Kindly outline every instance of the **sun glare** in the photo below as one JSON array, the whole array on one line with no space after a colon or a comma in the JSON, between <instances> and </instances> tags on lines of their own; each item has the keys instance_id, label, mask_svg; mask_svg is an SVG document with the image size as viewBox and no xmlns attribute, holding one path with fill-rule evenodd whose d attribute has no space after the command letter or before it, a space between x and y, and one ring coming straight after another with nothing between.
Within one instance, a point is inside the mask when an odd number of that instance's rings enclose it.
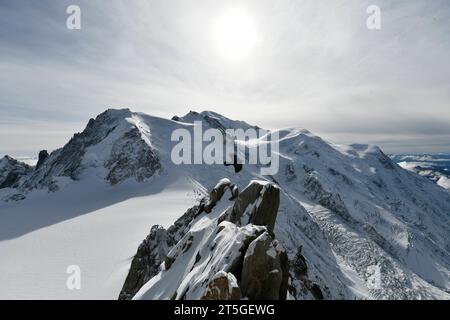
<instances>
[{"instance_id":1,"label":"sun glare","mask_svg":"<svg viewBox=\"0 0 450 320\"><path fill-rule=\"evenodd\" d=\"M213 30L213 35L216 48L222 57L229 60L241 60L249 55L259 42L259 34L256 26L250 15L245 10L234 8L226 11L219 15Z\"/></svg>"}]
</instances>

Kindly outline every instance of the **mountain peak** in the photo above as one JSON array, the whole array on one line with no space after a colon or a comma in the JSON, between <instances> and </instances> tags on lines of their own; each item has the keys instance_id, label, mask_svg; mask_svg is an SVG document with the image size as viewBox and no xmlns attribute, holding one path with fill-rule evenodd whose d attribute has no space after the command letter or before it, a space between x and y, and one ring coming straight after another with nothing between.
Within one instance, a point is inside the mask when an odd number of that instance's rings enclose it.
<instances>
[{"instance_id":1,"label":"mountain peak","mask_svg":"<svg viewBox=\"0 0 450 320\"><path fill-rule=\"evenodd\" d=\"M132 113L132 111L128 108L108 108L103 112L96 117L100 117L103 115L108 115L118 117L131 115Z\"/></svg>"},{"instance_id":2,"label":"mountain peak","mask_svg":"<svg viewBox=\"0 0 450 320\"><path fill-rule=\"evenodd\" d=\"M210 127L215 128L222 130L229 129L241 129L246 130L250 128L258 129L258 127L251 125L246 122L237 120L233 120L213 111L203 111L201 112L191 111L185 115L181 117L175 116L171 119L174 121L188 123L193 123L196 121L201 121L205 124L209 125Z\"/></svg>"},{"instance_id":3,"label":"mountain peak","mask_svg":"<svg viewBox=\"0 0 450 320\"><path fill-rule=\"evenodd\" d=\"M14 160L13 158L8 155L5 155L4 157L0 159L0 164L1 164Z\"/></svg>"},{"instance_id":4,"label":"mountain peak","mask_svg":"<svg viewBox=\"0 0 450 320\"><path fill-rule=\"evenodd\" d=\"M0 159L0 168L1 168L7 165L21 165L26 167L30 167L31 169L31 166L27 165L27 164L12 157L8 155L5 155L4 157Z\"/></svg>"},{"instance_id":5,"label":"mountain peak","mask_svg":"<svg viewBox=\"0 0 450 320\"><path fill-rule=\"evenodd\" d=\"M88 126L95 121L103 123L108 123L114 122L128 118L132 116L133 115L132 111L128 108L118 109L114 109L110 108L101 113L94 118L96 119L90 119L88 123Z\"/></svg>"},{"instance_id":6,"label":"mountain peak","mask_svg":"<svg viewBox=\"0 0 450 320\"><path fill-rule=\"evenodd\" d=\"M51 192L59 189L58 178L66 177L72 180L79 180L90 169L96 169L96 176L101 177L113 185L132 177L138 181L142 181L156 174L161 168L158 156L151 146L148 139L138 126L133 120L134 114L128 109L109 109L98 115L95 119L91 118L83 131L75 134L65 146L47 155L42 154L42 160L33 172L23 177L16 183L19 190L25 193L34 189L48 188Z\"/></svg>"}]
</instances>

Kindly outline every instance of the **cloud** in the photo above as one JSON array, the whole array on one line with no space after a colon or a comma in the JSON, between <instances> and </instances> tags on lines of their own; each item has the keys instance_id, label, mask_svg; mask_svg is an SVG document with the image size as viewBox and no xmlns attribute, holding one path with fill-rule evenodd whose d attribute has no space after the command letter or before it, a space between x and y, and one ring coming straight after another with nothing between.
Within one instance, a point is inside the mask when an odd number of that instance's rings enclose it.
<instances>
[{"instance_id":1,"label":"cloud","mask_svg":"<svg viewBox=\"0 0 450 320\"><path fill-rule=\"evenodd\" d=\"M26 153L64 143L71 129L81 130L85 121L108 107L126 107L164 117L185 113L189 109L209 109L270 128L302 126L337 142L375 142L390 150L415 151L426 147L436 151L449 151L450 97L450 37L450 4L446 0L422 1L400 1L376 0L382 11L382 30L373 32L366 28L366 7L374 1L351 2L342 0L316 1L275 1L265 0L229 1L193 0L77 1L82 11L82 30L70 31L65 27L66 9L74 1L0 1L0 111L2 132L0 152ZM242 6L251 14L261 36L261 42L247 58L239 62L225 61L215 50L212 29L215 19L230 6ZM43 125L59 127L42 135L35 135ZM8 131L8 141L18 141L6 143L3 134Z\"/></svg>"}]
</instances>

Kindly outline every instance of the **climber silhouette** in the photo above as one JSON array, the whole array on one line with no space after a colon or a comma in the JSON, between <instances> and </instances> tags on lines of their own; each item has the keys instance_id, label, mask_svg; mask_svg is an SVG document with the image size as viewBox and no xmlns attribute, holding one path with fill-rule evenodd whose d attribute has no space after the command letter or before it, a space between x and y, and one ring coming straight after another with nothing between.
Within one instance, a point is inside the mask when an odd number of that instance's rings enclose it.
<instances>
[{"instance_id":1,"label":"climber silhouette","mask_svg":"<svg viewBox=\"0 0 450 320\"><path fill-rule=\"evenodd\" d=\"M238 162L238 158L236 154L234 154L233 159L233 163L228 163L226 160L224 163L225 166L231 166L231 164L234 168L236 174L237 173L241 171L243 167L243 165L239 163Z\"/></svg>"}]
</instances>

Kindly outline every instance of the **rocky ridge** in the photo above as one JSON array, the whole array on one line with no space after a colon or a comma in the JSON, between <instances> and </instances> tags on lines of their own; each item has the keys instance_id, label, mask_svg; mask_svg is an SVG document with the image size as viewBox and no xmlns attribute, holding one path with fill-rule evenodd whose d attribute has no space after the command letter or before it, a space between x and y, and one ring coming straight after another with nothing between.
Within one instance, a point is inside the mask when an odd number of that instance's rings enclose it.
<instances>
[{"instance_id":1,"label":"rocky ridge","mask_svg":"<svg viewBox=\"0 0 450 320\"><path fill-rule=\"evenodd\" d=\"M303 274L303 279L290 268L288 256L282 243L275 238L274 229L280 198L280 189L274 184L261 181L253 181L241 192L227 179L222 179L213 189L208 196L202 199L198 205L191 208L171 227L166 231L160 226L153 226L149 235L140 246L131 264L131 268L121 293L119 299L219 299L234 300L244 298L255 300L270 300L287 299L290 277L295 277L303 281L307 281L306 270ZM231 196L229 200L224 200L225 195Z\"/></svg>"}]
</instances>

